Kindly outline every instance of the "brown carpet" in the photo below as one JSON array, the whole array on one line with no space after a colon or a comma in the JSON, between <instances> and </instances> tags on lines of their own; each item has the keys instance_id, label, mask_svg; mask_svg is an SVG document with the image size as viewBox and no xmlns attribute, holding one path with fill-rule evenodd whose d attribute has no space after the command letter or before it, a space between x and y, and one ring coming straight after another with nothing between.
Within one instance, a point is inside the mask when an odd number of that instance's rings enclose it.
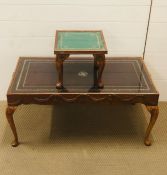
<instances>
[{"instance_id":1,"label":"brown carpet","mask_svg":"<svg viewBox=\"0 0 167 175\"><path fill-rule=\"evenodd\" d=\"M140 105L128 106L119 106L102 105L60 104L56 106L41 106L37 105L19 106L14 116L18 132L19 138L21 144L16 148L11 147L10 143L13 137L10 129L5 117L6 102L0 102L0 175L67 175L154 175L167 175L167 120L166 116L167 110L167 103L160 103L160 114L152 133L153 146L147 148L143 143L143 139L149 116L144 107Z\"/></svg>"}]
</instances>

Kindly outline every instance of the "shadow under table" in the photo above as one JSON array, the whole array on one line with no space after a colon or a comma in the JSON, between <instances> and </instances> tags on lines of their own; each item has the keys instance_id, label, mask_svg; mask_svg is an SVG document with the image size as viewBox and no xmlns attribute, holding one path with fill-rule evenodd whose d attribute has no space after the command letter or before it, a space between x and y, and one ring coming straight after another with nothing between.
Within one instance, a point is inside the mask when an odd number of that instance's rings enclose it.
<instances>
[{"instance_id":1,"label":"shadow under table","mask_svg":"<svg viewBox=\"0 0 167 175\"><path fill-rule=\"evenodd\" d=\"M69 59L64 62L64 75L63 79L64 85L64 89L56 89L57 74L55 64L55 58L45 57L47 58L35 57L20 57L7 93L7 101L8 105L6 111L6 115L14 136L14 140L11 145L16 147L19 143L15 125L13 119L13 115L17 107L22 104L56 105L58 103L71 103L75 102L80 103L90 103L131 104L140 103L144 104L151 115L150 121L145 134L144 142L147 146L151 145L150 133L157 119L159 110L158 105L159 94L153 83L142 58L134 57L116 57L106 58L106 63L103 74L104 89L99 89L93 86L97 76L94 70L94 61L90 58L82 58L78 57Z\"/></svg>"}]
</instances>

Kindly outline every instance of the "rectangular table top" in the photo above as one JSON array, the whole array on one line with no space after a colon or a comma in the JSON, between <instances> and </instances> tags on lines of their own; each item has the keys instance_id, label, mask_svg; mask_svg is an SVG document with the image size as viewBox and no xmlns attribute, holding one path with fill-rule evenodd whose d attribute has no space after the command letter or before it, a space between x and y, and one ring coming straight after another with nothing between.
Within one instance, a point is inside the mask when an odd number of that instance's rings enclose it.
<instances>
[{"instance_id":1,"label":"rectangular table top","mask_svg":"<svg viewBox=\"0 0 167 175\"><path fill-rule=\"evenodd\" d=\"M107 50L102 31L63 31L59 30L61 31L56 31L55 46L54 52L55 54L63 52L64 53L74 53L74 54L79 52L83 54L86 53L99 53L97 52L107 53Z\"/></svg>"},{"instance_id":2,"label":"rectangular table top","mask_svg":"<svg viewBox=\"0 0 167 175\"><path fill-rule=\"evenodd\" d=\"M92 58L79 58L81 57L71 58L67 59L64 63L64 89L60 90L56 89L57 73L55 63L55 58L50 58L23 57L19 59L19 60L14 74L10 85L7 93L7 97L8 105L13 106L17 106L21 104L55 104L60 101L65 102L74 102L89 101L91 102L128 103L132 104L137 103L142 103L148 105L157 105L158 103L159 94L154 85L143 61L141 58L106 58L106 65L104 69L103 76L104 89L97 89L93 88L94 80L94 62Z\"/></svg>"},{"instance_id":3,"label":"rectangular table top","mask_svg":"<svg viewBox=\"0 0 167 175\"><path fill-rule=\"evenodd\" d=\"M11 85L8 91L8 94L17 94L21 93L26 94L40 93L38 94L47 93L88 93L97 92L97 90L92 90L94 76L93 65L93 59L89 58L70 58L64 62L64 84L65 90L63 91L57 90L55 85L56 85L57 74L55 66L55 58L34 58L27 57L19 59L16 71L15 70L13 81L12 79ZM142 93L153 93L157 94L158 93L149 75L142 59L140 58L106 58L106 65L104 70L103 77L104 88L98 90L98 93L117 93L115 94L124 93Z\"/></svg>"}]
</instances>

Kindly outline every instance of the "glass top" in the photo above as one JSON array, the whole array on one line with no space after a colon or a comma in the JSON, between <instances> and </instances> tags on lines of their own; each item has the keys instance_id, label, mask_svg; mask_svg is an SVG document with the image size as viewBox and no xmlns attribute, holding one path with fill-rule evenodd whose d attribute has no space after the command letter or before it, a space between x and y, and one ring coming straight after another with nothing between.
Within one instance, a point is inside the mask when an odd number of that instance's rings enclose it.
<instances>
[{"instance_id":1,"label":"glass top","mask_svg":"<svg viewBox=\"0 0 167 175\"><path fill-rule=\"evenodd\" d=\"M56 38L56 42L55 51L92 51L92 50L97 51L106 50L103 35L101 31L57 31Z\"/></svg>"},{"instance_id":2,"label":"glass top","mask_svg":"<svg viewBox=\"0 0 167 175\"><path fill-rule=\"evenodd\" d=\"M101 93L117 93L115 94L124 93L158 93L155 88L150 78L143 61L139 58L106 58L106 65L103 73L103 77L104 89L93 89L94 75L93 58L71 58L67 59L64 63L64 90L57 90L56 88L57 74L55 66L55 58L20 58L18 64L15 74L10 87L8 93L27 93L31 94L36 93L42 94L43 93L92 93L96 92Z\"/></svg>"}]
</instances>

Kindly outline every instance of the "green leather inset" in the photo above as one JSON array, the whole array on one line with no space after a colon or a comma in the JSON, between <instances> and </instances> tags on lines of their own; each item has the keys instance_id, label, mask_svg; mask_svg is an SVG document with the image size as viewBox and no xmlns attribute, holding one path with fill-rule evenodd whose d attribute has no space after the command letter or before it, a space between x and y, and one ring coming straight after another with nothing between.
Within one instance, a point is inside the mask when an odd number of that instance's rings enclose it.
<instances>
[{"instance_id":1,"label":"green leather inset","mask_svg":"<svg viewBox=\"0 0 167 175\"><path fill-rule=\"evenodd\" d=\"M102 32L92 32L94 31L87 32L89 31L83 32L77 32L79 31L74 32L72 31L68 32L61 31L63 32L58 32L58 49L65 50L100 50L104 48L104 44L102 40L101 33Z\"/></svg>"}]
</instances>

